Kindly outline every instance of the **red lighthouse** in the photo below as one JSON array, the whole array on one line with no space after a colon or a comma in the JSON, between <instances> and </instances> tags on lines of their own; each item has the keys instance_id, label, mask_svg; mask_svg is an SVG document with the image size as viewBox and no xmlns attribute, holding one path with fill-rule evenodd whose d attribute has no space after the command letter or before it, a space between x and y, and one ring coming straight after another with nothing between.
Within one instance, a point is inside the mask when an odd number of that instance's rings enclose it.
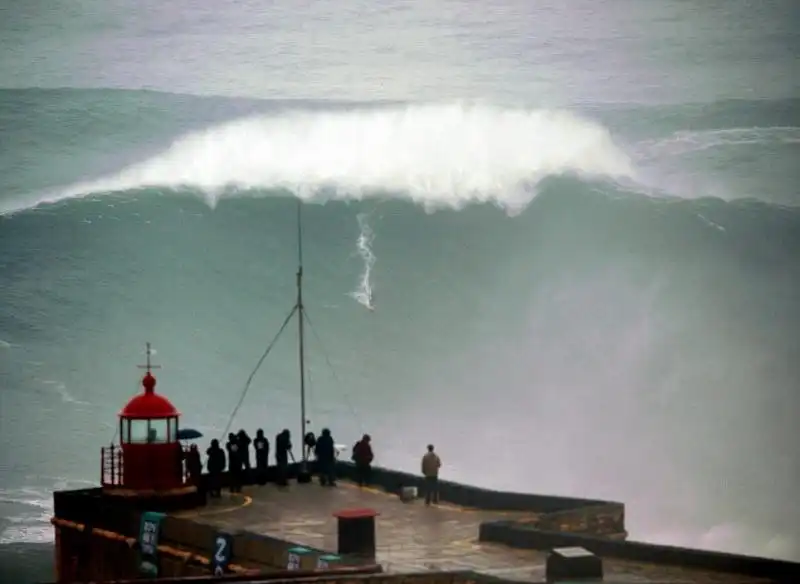
<instances>
[{"instance_id":1,"label":"red lighthouse","mask_svg":"<svg viewBox=\"0 0 800 584\"><path fill-rule=\"evenodd\" d=\"M158 368L150 363L151 352L149 342L147 348L147 364L143 366L146 370L142 380L143 392L131 398L119 414L119 446L113 445L102 450L102 483L104 490L110 494L131 495L157 495L184 494L186 490L184 480L182 447L177 438L180 413L165 396L155 393L156 381L151 369Z\"/></svg>"}]
</instances>

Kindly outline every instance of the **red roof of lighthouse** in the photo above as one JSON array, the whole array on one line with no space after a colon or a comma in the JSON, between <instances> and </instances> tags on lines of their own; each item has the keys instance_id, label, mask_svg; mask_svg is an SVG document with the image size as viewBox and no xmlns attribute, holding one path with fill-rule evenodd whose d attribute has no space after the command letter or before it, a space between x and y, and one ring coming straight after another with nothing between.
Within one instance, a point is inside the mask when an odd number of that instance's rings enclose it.
<instances>
[{"instance_id":1,"label":"red roof of lighthouse","mask_svg":"<svg viewBox=\"0 0 800 584\"><path fill-rule=\"evenodd\" d=\"M142 379L142 384L144 392L133 397L121 411L118 416L125 418L134 419L165 418L179 415L178 411L167 398L154 392L156 382L156 378L148 371Z\"/></svg>"}]
</instances>

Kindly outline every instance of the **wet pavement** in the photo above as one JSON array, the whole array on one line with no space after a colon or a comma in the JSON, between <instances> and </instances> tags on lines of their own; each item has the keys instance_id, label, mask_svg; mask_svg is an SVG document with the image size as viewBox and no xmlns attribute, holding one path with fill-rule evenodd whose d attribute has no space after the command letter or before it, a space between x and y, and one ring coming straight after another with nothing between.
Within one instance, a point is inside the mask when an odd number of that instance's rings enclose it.
<instances>
[{"instance_id":1,"label":"wet pavement","mask_svg":"<svg viewBox=\"0 0 800 584\"><path fill-rule=\"evenodd\" d=\"M432 570L472 570L509 579L530 582L545 582L546 553L477 542L480 522L503 518L526 518L522 513L469 510L449 505L426 507L420 499L406 504L395 496L379 490L361 489L346 482L335 488L323 488L316 484L294 485L282 490L272 485L245 488L241 496L224 496L203 510L180 514L198 522L224 529L248 531L280 538L311 547L333 552L337 550L337 522L333 514L344 509L371 508L380 513L376 520L377 561L389 572L416 572ZM744 584L770 581L736 575L608 559L604 559L605 581L610 582L736 583Z\"/></svg>"}]
</instances>

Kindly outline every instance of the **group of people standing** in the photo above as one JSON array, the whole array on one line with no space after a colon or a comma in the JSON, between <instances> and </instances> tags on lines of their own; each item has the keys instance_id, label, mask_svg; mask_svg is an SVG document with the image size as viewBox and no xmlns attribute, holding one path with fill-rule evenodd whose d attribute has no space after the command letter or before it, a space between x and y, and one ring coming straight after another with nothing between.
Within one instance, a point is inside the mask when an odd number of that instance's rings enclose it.
<instances>
[{"instance_id":1,"label":"group of people standing","mask_svg":"<svg viewBox=\"0 0 800 584\"><path fill-rule=\"evenodd\" d=\"M217 439L213 439L207 451L208 495L215 498L221 497L222 476L227 467L229 478L229 488L232 493L241 492L242 484L256 483L264 486L270 477L269 466L270 443L260 428L254 439L242 428L238 433L229 433L224 450ZM325 427L318 437L309 431L303 438L306 461L312 455L321 486L336 486L336 462L338 454L335 442L330 430ZM363 488L371 483L371 471L374 458L370 435L365 433L352 449L351 459L355 466L355 478L358 485ZM291 432L284 428L274 439L275 481L278 486L288 486L288 464L295 461L292 449ZM422 459L421 469L425 484L425 503L438 503L438 476L441 462L432 445L428 445L427 450ZM197 447L193 444L185 456L186 471L191 481L200 484L202 465ZM255 467L251 466L251 445L255 456Z\"/></svg>"},{"instance_id":2,"label":"group of people standing","mask_svg":"<svg viewBox=\"0 0 800 584\"><path fill-rule=\"evenodd\" d=\"M261 428L257 430L255 438L251 438L245 430L241 429L238 433L230 433L223 449L218 440L213 438L207 452L207 467L209 478L208 490L211 497L220 497L222 475L227 468L229 479L229 488L232 493L241 492L242 485L247 482L255 482L262 485L267 483L268 477L270 443ZM276 482L284 487L287 483L289 461L293 460L291 434L288 429L284 429L274 437L274 455L277 471ZM255 466L251 465L251 445L254 452Z\"/></svg>"},{"instance_id":3,"label":"group of people standing","mask_svg":"<svg viewBox=\"0 0 800 584\"><path fill-rule=\"evenodd\" d=\"M222 475L227 468L229 479L230 492L241 492L242 484L254 482L261 485L265 485L270 477L269 463L270 443L261 428L257 430L255 438L251 438L243 428L237 434L229 433L224 449L215 438L206 452L209 478L209 494L213 497L219 497L221 493ZM337 454L335 442L330 430L325 427L318 438L313 432L309 432L304 436L303 445L306 461L313 454L315 466L322 486L334 486L336 482L335 469ZM280 486L288 486L288 469L290 462L295 462L290 430L285 429L276 435L274 440L275 482ZM358 446L361 474L367 478L373 457L369 441L369 437L365 435L366 447ZM251 466L251 446L255 455L255 467Z\"/></svg>"}]
</instances>

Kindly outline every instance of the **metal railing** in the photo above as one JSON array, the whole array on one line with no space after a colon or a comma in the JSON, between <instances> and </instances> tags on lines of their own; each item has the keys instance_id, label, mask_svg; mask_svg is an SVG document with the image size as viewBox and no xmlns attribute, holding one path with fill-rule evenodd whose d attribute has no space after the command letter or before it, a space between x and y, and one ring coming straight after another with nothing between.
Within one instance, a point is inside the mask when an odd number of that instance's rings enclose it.
<instances>
[{"instance_id":1,"label":"metal railing","mask_svg":"<svg viewBox=\"0 0 800 584\"><path fill-rule=\"evenodd\" d=\"M122 448L114 445L101 448L101 486L121 486L125 483L123 481L124 471L124 461Z\"/></svg>"},{"instance_id":2,"label":"metal railing","mask_svg":"<svg viewBox=\"0 0 800 584\"><path fill-rule=\"evenodd\" d=\"M125 468L123 451L122 447L115 445L111 445L106 447L101 448L101 485L105 487L120 487L125 486ZM186 455L189 451L189 447L182 447L184 461L181 465L181 475L180 484L186 485L192 482L185 463ZM160 456L159 461L164 460Z\"/></svg>"}]
</instances>

